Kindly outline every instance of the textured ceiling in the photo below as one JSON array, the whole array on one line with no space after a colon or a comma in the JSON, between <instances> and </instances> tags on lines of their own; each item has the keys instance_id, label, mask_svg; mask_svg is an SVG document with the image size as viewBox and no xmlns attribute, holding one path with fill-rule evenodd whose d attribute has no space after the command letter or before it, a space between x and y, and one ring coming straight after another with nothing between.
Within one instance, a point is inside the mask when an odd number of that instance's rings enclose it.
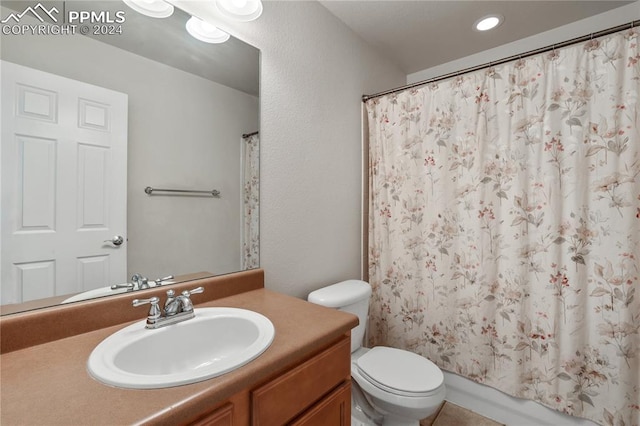
<instances>
[{"instance_id":1,"label":"textured ceiling","mask_svg":"<svg viewBox=\"0 0 640 426\"><path fill-rule=\"evenodd\" d=\"M598 14L634 2L630 1L522 1L518 0L504 1L433 1L429 0L399 1L391 0L383 1L361 0L342 1L324 0L320 3L386 57L394 62L404 73L409 74L508 43ZM502 14L506 20L496 29L485 32L477 32L472 27L475 21L489 14Z\"/></svg>"}]
</instances>

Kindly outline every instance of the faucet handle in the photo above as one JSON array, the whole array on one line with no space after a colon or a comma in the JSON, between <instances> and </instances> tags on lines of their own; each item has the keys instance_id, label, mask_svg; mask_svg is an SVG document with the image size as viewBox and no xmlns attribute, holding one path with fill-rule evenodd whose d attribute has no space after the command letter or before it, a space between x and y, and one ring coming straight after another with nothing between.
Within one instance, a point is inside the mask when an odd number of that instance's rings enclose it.
<instances>
[{"instance_id":1,"label":"faucet handle","mask_svg":"<svg viewBox=\"0 0 640 426\"><path fill-rule=\"evenodd\" d=\"M155 286L161 286L163 281L171 280L175 278L174 277L173 275L170 275L168 276L154 280L155 284Z\"/></svg>"},{"instance_id":2,"label":"faucet handle","mask_svg":"<svg viewBox=\"0 0 640 426\"><path fill-rule=\"evenodd\" d=\"M182 312L193 312L194 307L190 297L192 294L203 293L205 288L199 287L192 290L186 290L182 292L180 297L182 302Z\"/></svg>"},{"instance_id":3,"label":"faucet handle","mask_svg":"<svg viewBox=\"0 0 640 426\"><path fill-rule=\"evenodd\" d=\"M161 311L159 306L160 298L156 296L146 299L134 299L131 304L135 307L141 306L147 304L151 304L149 311L147 319L147 324L154 324L161 316Z\"/></svg>"},{"instance_id":4,"label":"faucet handle","mask_svg":"<svg viewBox=\"0 0 640 426\"><path fill-rule=\"evenodd\" d=\"M124 284L115 284L110 287L112 291L113 290L122 289L127 289L127 291L131 291L134 290L135 285L132 283L128 283Z\"/></svg>"},{"instance_id":5,"label":"faucet handle","mask_svg":"<svg viewBox=\"0 0 640 426\"><path fill-rule=\"evenodd\" d=\"M203 287L198 287L192 290L186 290L181 293L182 295L186 297L190 297L193 294L197 294L205 292Z\"/></svg>"},{"instance_id":6,"label":"faucet handle","mask_svg":"<svg viewBox=\"0 0 640 426\"><path fill-rule=\"evenodd\" d=\"M146 304L151 304L153 308L154 305L158 305L160 300L159 297L155 296L148 299L134 299L131 304L135 307L137 307Z\"/></svg>"}]
</instances>

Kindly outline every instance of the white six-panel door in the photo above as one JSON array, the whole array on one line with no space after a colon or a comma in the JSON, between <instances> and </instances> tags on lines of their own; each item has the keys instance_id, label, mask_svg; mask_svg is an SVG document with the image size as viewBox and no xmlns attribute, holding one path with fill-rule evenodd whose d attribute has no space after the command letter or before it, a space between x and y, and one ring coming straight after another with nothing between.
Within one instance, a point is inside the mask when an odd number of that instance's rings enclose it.
<instances>
[{"instance_id":1,"label":"white six-panel door","mask_svg":"<svg viewBox=\"0 0 640 426\"><path fill-rule=\"evenodd\" d=\"M35 299L84 291L108 285L115 282L126 282L126 183L127 161L127 95L0 60L1 96L1 234L1 281L0 304L17 303ZM109 242L116 235L124 236L124 243L119 246Z\"/></svg>"}]
</instances>

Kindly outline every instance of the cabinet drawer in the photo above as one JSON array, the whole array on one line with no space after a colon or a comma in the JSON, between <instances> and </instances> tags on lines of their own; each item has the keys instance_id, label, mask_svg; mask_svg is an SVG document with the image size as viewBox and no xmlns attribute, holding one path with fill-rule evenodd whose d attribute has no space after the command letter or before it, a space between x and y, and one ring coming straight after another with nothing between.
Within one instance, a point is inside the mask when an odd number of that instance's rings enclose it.
<instances>
[{"instance_id":1,"label":"cabinet drawer","mask_svg":"<svg viewBox=\"0 0 640 426\"><path fill-rule=\"evenodd\" d=\"M311 408L301 417L292 423L291 426L349 426L351 418L351 382L347 381L328 396Z\"/></svg>"},{"instance_id":2,"label":"cabinet drawer","mask_svg":"<svg viewBox=\"0 0 640 426\"><path fill-rule=\"evenodd\" d=\"M284 424L300 414L333 389L350 377L350 337L346 336L335 344L292 370L252 392L252 426L271 426Z\"/></svg>"}]
</instances>

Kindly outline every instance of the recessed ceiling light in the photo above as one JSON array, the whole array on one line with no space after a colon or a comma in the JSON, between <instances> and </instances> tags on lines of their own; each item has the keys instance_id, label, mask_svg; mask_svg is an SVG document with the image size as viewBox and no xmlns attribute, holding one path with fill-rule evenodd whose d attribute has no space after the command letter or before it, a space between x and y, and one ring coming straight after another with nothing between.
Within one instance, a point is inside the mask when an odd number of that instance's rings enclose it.
<instances>
[{"instance_id":1,"label":"recessed ceiling light","mask_svg":"<svg viewBox=\"0 0 640 426\"><path fill-rule=\"evenodd\" d=\"M161 0L122 0L126 5L138 12L150 17L159 18L165 18L171 16L174 11L174 6Z\"/></svg>"},{"instance_id":2,"label":"recessed ceiling light","mask_svg":"<svg viewBox=\"0 0 640 426\"><path fill-rule=\"evenodd\" d=\"M486 31L494 28L501 24L504 20L504 17L500 15L495 14L493 15L489 15L482 18L478 20L474 23L474 29L477 31Z\"/></svg>"}]
</instances>

